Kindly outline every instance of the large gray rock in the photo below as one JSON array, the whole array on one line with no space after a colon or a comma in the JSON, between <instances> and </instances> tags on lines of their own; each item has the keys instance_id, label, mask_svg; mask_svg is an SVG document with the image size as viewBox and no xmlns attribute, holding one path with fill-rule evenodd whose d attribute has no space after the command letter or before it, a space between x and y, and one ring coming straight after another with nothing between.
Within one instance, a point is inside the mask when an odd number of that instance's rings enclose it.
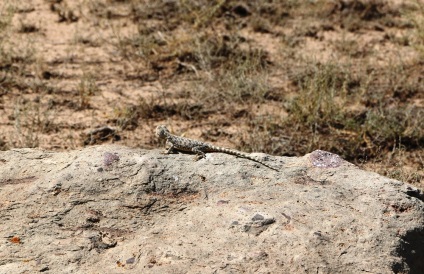
<instances>
[{"instance_id":1,"label":"large gray rock","mask_svg":"<svg viewBox=\"0 0 424 274\"><path fill-rule=\"evenodd\" d=\"M424 273L423 193L411 186L370 172L364 171L332 154L317 151L300 158L276 157L256 154L269 164L282 170L278 172L251 161L220 153L210 153L205 160L193 161L193 156L185 154L162 155L159 150L150 151L114 146L98 146L75 151L59 153L27 149L18 149L0 153L0 273L242 273Z\"/></svg>"}]
</instances>

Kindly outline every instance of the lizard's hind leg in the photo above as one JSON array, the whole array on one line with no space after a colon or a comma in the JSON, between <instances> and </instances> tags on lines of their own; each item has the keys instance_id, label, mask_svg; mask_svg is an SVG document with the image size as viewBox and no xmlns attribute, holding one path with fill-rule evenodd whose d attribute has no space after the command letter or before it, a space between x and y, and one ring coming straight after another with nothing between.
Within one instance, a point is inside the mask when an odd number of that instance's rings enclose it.
<instances>
[{"instance_id":1,"label":"lizard's hind leg","mask_svg":"<svg viewBox=\"0 0 424 274\"><path fill-rule=\"evenodd\" d=\"M206 158L206 156L204 152L205 148L204 146L196 146L192 148L192 152L193 152L197 154L194 159L196 160L194 161L197 161L203 158Z\"/></svg>"}]
</instances>

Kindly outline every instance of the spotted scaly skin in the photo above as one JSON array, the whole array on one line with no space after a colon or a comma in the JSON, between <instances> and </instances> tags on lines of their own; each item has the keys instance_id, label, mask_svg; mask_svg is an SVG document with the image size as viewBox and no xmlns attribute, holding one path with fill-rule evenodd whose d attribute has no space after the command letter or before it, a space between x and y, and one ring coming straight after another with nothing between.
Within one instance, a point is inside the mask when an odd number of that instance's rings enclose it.
<instances>
[{"instance_id":1,"label":"spotted scaly skin","mask_svg":"<svg viewBox=\"0 0 424 274\"><path fill-rule=\"evenodd\" d=\"M206 157L205 153L210 152L217 152L224 153L247 159L261 164L273 170L278 171L278 169L272 167L252 157L245 153L238 151L220 147L214 146L214 145L191 139L174 135L170 133L168 129L163 125L161 125L156 127L156 136L160 139L166 139L166 144L169 148L166 152L166 154L172 153L175 150L194 153L197 154L197 160Z\"/></svg>"}]
</instances>

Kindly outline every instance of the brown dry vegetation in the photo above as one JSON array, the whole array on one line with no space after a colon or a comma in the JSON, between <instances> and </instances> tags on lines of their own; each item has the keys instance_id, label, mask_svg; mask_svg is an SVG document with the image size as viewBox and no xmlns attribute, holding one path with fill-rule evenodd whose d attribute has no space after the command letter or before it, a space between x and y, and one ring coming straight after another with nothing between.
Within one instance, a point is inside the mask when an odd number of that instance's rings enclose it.
<instances>
[{"instance_id":1,"label":"brown dry vegetation","mask_svg":"<svg viewBox=\"0 0 424 274\"><path fill-rule=\"evenodd\" d=\"M260 151L276 155L302 155L316 149L331 151L365 168L424 187L424 4L421 0L399 1L368 0L264 1L148 0L57 0L9 1L0 2L0 150L18 147L39 147L52 150L72 149L87 145L114 142L125 145L152 148L159 145L153 134L155 125L168 124L173 132L245 151Z\"/></svg>"}]
</instances>

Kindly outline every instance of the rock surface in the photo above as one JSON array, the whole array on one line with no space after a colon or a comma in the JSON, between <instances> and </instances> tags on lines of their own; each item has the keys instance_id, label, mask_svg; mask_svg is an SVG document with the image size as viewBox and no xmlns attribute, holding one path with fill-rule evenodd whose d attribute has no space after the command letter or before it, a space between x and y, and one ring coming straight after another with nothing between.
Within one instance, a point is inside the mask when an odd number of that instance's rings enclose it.
<instances>
[{"instance_id":1,"label":"rock surface","mask_svg":"<svg viewBox=\"0 0 424 274\"><path fill-rule=\"evenodd\" d=\"M317 151L300 158L277 157L260 154L255 154L282 171L276 172L252 161L218 153L208 153L206 159L193 162L193 156L185 154L162 155L159 150L147 151L115 146L97 146L75 151L59 153L28 149L17 149L0 153L0 273L242 273L424 273L424 211L423 194L414 187L376 174L364 171L333 154Z\"/></svg>"}]
</instances>

